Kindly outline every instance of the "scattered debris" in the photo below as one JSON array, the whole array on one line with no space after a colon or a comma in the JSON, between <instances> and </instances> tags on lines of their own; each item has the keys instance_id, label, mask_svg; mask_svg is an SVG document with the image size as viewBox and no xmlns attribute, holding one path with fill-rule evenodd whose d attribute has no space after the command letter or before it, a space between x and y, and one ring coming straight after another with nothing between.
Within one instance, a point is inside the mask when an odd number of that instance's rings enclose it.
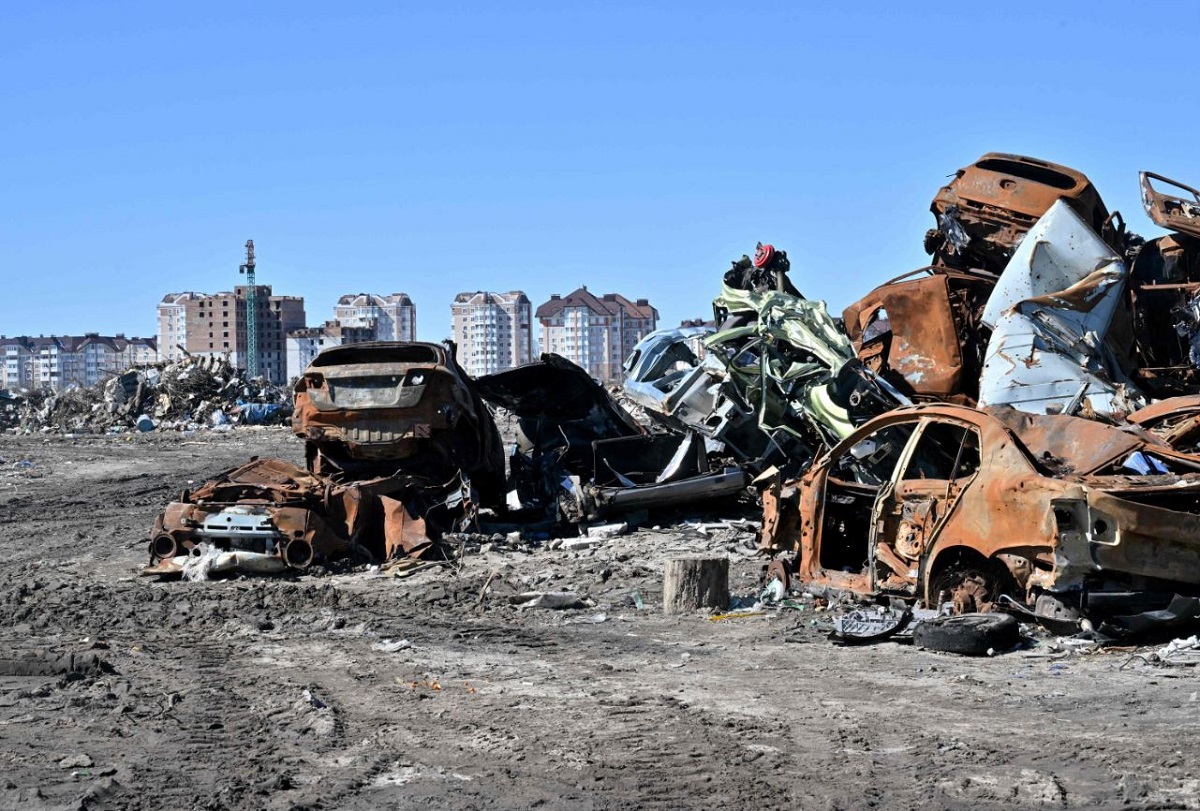
<instances>
[{"instance_id":1,"label":"scattered debris","mask_svg":"<svg viewBox=\"0 0 1200 811\"><path fill-rule=\"evenodd\" d=\"M290 394L286 389L259 378L251 379L232 365L226 355L187 356L176 362L133 368L92 387L68 389L62 392L32 391L0 397L0 427L24 432L99 433L132 430L193 430L218 423L273 424L284 422L291 414Z\"/></svg>"}]
</instances>

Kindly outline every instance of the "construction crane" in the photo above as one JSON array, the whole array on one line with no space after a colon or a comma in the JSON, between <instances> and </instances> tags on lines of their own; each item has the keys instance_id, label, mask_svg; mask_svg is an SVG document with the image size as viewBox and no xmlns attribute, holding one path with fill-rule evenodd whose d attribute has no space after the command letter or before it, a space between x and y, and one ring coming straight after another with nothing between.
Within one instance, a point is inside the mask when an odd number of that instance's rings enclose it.
<instances>
[{"instance_id":1,"label":"construction crane","mask_svg":"<svg viewBox=\"0 0 1200 811\"><path fill-rule=\"evenodd\" d=\"M243 273L247 276L248 290L246 298L247 315L246 319L247 339L246 348L247 356L246 369L248 378L256 378L259 374L258 364L257 295L255 276L255 263L254 244L252 239L248 239L245 244L246 252L246 262L240 266L239 273Z\"/></svg>"}]
</instances>

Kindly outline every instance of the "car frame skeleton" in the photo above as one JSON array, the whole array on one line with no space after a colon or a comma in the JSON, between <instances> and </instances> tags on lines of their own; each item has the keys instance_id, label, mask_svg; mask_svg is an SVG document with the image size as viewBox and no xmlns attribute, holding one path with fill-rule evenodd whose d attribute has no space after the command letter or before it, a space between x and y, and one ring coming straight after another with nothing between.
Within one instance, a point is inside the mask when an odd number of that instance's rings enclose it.
<instances>
[{"instance_id":1,"label":"car frame skeleton","mask_svg":"<svg viewBox=\"0 0 1200 811\"><path fill-rule=\"evenodd\" d=\"M319 354L295 385L294 433L305 441L307 471L280 460L258 460L222 474L168 505L155 521L149 546L150 562L144 574L201 576L226 572L277 572L306 569L313 563L351 555L378 561L438 554L441 535L473 526L478 506L503 504L505 479L502 446L495 423L455 359L453 345L378 342L341 346Z\"/></svg>"},{"instance_id":2,"label":"car frame skeleton","mask_svg":"<svg viewBox=\"0 0 1200 811\"><path fill-rule=\"evenodd\" d=\"M869 422L836 446L799 479L776 484L765 501L762 543L767 550L795 549L785 572L811 588L900 598L935 607L948 601L959 611L988 610L1004 592L1053 617L1163 607L1177 594L1200 595L1200 458L1177 452L1151 435L1074 417L1025 414L1006 407L979 409L950 405L926 405L896 410Z\"/></svg>"}]
</instances>

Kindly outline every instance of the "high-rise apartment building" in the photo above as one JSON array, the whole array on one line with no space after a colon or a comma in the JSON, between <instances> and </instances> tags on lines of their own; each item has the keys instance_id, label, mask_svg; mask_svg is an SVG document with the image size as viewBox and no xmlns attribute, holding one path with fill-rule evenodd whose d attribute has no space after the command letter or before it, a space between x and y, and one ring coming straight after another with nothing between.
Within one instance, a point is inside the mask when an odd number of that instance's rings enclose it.
<instances>
[{"instance_id":1,"label":"high-rise apartment building","mask_svg":"<svg viewBox=\"0 0 1200 811\"><path fill-rule=\"evenodd\" d=\"M467 292L457 295L452 305L452 337L458 346L457 360L471 376L482 376L532 362L533 351L531 303L525 293L518 291L503 293L478 291L473 293Z\"/></svg>"},{"instance_id":2,"label":"high-rise apartment building","mask_svg":"<svg viewBox=\"0 0 1200 811\"><path fill-rule=\"evenodd\" d=\"M658 313L646 299L631 300L612 292L597 297L584 286L564 296L552 293L550 300L537 307L536 316L540 324L542 351L559 354L587 370L591 376L603 382L615 382L622 379L622 362L640 339L657 328Z\"/></svg>"},{"instance_id":3,"label":"high-rise apartment building","mask_svg":"<svg viewBox=\"0 0 1200 811\"><path fill-rule=\"evenodd\" d=\"M389 295L361 293L340 296L334 309L334 320L345 327L370 328L374 334L371 340L386 341L416 341L416 308L410 297L402 292Z\"/></svg>"},{"instance_id":4,"label":"high-rise apartment building","mask_svg":"<svg viewBox=\"0 0 1200 811\"><path fill-rule=\"evenodd\" d=\"M134 366L154 363L159 358L155 338L126 337L122 334L110 336L89 333L82 336L0 336L0 350L3 354L3 363L0 367L0 388L15 390L23 389L59 391L76 386L85 387L99 383Z\"/></svg>"},{"instance_id":5,"label":"high-rise apartment building","mask_svg":"<svg viewBox=\"0 0 1200 811\"><path fill-rule=\"evenodd\" d=\"M169 294L159 304L160 343L174 347L182 346L190 355L228 355L234 367L246 369L248 338L246 326L248 286L236 286L234 291L214 294L179 293ZM302 297L273 295L270 285L256 285L258 370L271 382L282 384L287 382L286 336L290 331L305 327L304 301Z\"/></svg>"}]
</instances>

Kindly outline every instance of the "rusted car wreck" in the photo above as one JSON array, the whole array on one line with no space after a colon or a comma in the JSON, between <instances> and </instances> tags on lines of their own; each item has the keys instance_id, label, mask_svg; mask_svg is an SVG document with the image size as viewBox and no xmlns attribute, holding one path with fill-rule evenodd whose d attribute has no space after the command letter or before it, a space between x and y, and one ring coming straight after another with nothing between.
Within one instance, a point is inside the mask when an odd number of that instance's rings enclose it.
<instances>
[{"instance_id":1,"label":"rusted car wreck","mask_svg":"<svg viewBox=\"0 0 1200 811\"><path fill-rule=\"evenodd\" d=\"M319 354L295 385L294 433L305 442L307 471L280 460L257 460L225 473L168 505L153 526L146 574L188 574L203 561L203 574L236 571L278 572L351 555L378 561L436 553L438 539L446 532L472 525L478 505L503 505L506 485L502 444L492 415L455 359L453 346L425 343L366 343L338 347Z\"/></svg>"},{"instance_id":2,"label":"rusted car wreck","mask_svg":"<svg viewBox=\"0 0 1200 811\"><path fill-rule=\"evenodd\" d=\"M895 410L868 423L835 447L799 479L777 485L767 494L762 539L765 548L795 550L784 572L809 587L876 596L892 595L936 606L949 601L959 613L994 608L1001 593L1015 596L1032 609L1051 617L1139 611L1166 606L1176 594L1200 595L1200 458L1178 452L1150 434L1073 417L1027 414L1008 407L977 409L952 405L927 405Z\"/></svg>"}]
</instances>

